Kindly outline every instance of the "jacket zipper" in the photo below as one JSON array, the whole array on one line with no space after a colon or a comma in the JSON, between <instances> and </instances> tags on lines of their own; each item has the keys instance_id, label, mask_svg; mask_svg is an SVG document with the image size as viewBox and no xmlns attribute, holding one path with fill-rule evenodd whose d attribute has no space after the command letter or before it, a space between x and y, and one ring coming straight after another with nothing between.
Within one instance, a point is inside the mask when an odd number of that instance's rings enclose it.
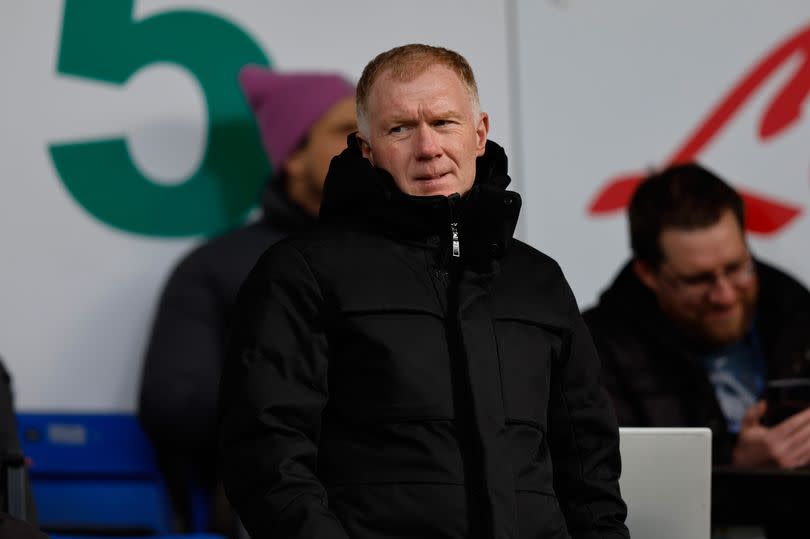
<instances>
[{"instance_id":1,"label":"jacket zipper","mask_svg":"<svg viewBox=\"0 0 810 539\"><path fill-rule=\"evenodd\" d=\"M460 199L459 195L455 194L448 197L448 204L451 236L452 252L452 256L455 258L460 258L460 240L458 228L458 222L454 215L454 207L456 202Z\"/></svg>"},{"instance_id":2,"label":"jacket zipper","mask_svg":"<svg viewBox=\"0 0 810 539\"><path fill-rule=\"evenodd\" d=\"M470 462L483 463L483 457L480 438L474 415L472 388L469 377L459 312L460 298L460 283L464 266L460 258L460 243L459 222L464 219L463 209L460 205L461 197L457 194L448 196L448 212L450 231L450 258L445 260L447 281L446 285L447 309L445 324L450 358L454 408L457 412L455 420L458 431L458 440L465 464L465 475L471 483L472 496L468 502L473 509L474 518L470 521L474 529L492 528L492 516L487 504L487 484L484 476L478 471L478 467L470 468Z\"/></svg>"}]
</instances>

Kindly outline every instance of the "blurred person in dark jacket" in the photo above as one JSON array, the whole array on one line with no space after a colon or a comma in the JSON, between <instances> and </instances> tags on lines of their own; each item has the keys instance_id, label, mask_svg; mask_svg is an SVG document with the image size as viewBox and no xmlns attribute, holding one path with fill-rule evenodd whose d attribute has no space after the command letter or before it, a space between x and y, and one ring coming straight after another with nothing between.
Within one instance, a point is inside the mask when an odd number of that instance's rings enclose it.
<instances>
[{"instance_id":1,"label":"blurred person in dark jacket","mask_svg":"<svg viewBox=\"0 0 810 539\"><path fill-rule=\"evenodd\" d=\"M615 407L620 427L710 427L713 433L713 458L715 465L739 468L796 468L810 464L810 408L773 425L767 418L765 391L768 380L810 377L810 292L792 277L754 257L746 237L744 203L739 194L716 175L697 164L678 164L651 175L638 188L629 206L630 237L633 256L594 307L583 313L603 363L604 381Z\"/></svg>"},{"instance_id":2,"label":"blurred person in dark jacket","mask_svg":"<svg viewBox=\"0 0 810 539\"><path fill-rule=\"evenodd\" d=\"M19 529L21 533L30 528L31 537L36 536L36 510L29 478L25 468L25 460L18 433L11 375L0 357L0 466L2 466L0 490L0 532L7 529L10 533ZM11 477L11 468L22 468L22 477L19 485ZM12 507L18 509L22 514L7 515L4 511L9 511ZM5 537L2 533L0 537Z\"/></svg>"},{"instance_id":3,"label":"blurred person in dark jacket","mask_svg":"<svg viewBox=\"0 0 810 539\"><path fill-rule=\"evenodd\" d=\"M180 528L188 530L191 509L189 487L198 482L202 492L210 490L217 482L216 461L216 411L219 380L225 356L225 346L230 317L238 288L263 251L292 232L307 228L315 222L330 159L345 147L347 135L356 130L353 84L337 74L318 72L279 72L256 66L246 66L240 73L240 84L258 123L265 150L273 170L262 196L262 215L258 221L203 243L183 258L174 269L162 293L145 356L140 392L139 417L156 448L182 522ZM228 517L221 504L215 504L217 525L213 529L226 532Z\"/></svg>"},{"instance_id":4,"label":"blurred person in dark jacket","mask_svg":"<svg viewBox=\"0 0 810 539\"><path fill-rule=\"evenodd\" d=\"M451 50L423 45L407 45L382 53L366 66L357 88L358 133L330 166L318 227L280 242L265 253L240 290L221 394L223 481L229 498L253 537L314 538L627 538L626 508L619 494L618 429L599 378L599 361L562 271L553 260L512 237L522 200L510 190L504 149L487 139L490 119L480 109L474 76L467 60Z\"/></svg>"}]
</instances>

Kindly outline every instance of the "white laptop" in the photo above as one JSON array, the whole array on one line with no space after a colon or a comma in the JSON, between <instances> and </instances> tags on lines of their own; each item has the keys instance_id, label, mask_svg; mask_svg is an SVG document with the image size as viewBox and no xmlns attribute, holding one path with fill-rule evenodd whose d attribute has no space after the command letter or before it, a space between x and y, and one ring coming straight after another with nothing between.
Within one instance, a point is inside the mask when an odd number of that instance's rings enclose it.
<instances>
[{"instance_id":1,"label":"white laptop","mask_svg":"<svg viewBox=\"0 0 810 539\"><path fill-rule=\"evenodd\" d=\"M711 431L707 428L624 428L620 429L620 448L622 460L622 472L620 480L621 493L628 506L627 523L632 539L709 539L711 534L710 525L711 499Z\"/></svg>"}]
</instances>

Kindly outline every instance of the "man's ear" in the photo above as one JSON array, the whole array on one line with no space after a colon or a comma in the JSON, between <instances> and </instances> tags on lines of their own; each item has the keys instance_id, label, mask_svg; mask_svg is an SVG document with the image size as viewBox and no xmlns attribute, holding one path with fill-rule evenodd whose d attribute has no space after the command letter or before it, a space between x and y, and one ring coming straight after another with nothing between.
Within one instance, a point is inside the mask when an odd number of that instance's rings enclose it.
<instances>
[{"instance_id":1,"label":"man's ear","mask_svg":"<svg viewBox=\"0 0 810 539\"><path fill-rule=\"evenodd\" d=\"M305 154L304 145L295 150L287 159L283 164L284 169L288 178L296 179L301 177L304 175L305 167Z\"/></svg>"},{"instance_id":2,"label":"man's ear","mask_svg":"<svg viewBox=\"0 0 810 539\"><path fill-rule=\"evenodd\" d=\"M359 143L360 147L363 157L369 160L374 167L374 162L373 153L372 149L370 145L365 139L363 135L358 131L355 136Z\"/></svg>"},{"instance_id":3,"label":"man's ear","mask_svg":"<svg viewBox=\"0 0 810 539\"><path fill-rule=\"evenodd\" d=\"M659 288L658 276L657 272L653 269L649 263L636 259L633 260L632 267L633 271L642 283L648 288L653 291L655 291Z\"/></svg>"},{"instance_id":4,"label":"man's ear","mask_svg":"<svg viewBox=\"0 0 810 539\"><path fill-rule=\"evenodd\" d=\"M476 127L477 147L476 155L480 156L484 155L489 127L488 114L483 111L480 115L478 123Z\"/></svg>"}]
</instances>

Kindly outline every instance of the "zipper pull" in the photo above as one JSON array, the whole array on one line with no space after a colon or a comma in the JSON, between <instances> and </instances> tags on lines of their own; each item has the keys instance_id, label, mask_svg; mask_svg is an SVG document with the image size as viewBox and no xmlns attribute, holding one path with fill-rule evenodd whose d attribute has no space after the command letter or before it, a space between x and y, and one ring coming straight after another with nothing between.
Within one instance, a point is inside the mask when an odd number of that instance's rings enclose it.
<instances>
[{"instance_id":1,"label":"zipper pull","mask_svg":"<svg viewBox=\"0 0 810 539\"><path fill-rule=\"evenodd\" d=\"M456 205L460 200L460 194L455 193L447 197L447 200L451 234L452 246L452 256L455 258L460 258L460 244L458 226L458 219L455 215L455 209Z\"/></svg>"},{"instance_id":2,"label":"zipper pull","mask_svg":"<svg viewBox=\"0 0 810 539\"><path fill-rule=\"evenodd\" d=\"M452 256L458 258L460 257L460 245L458 229L458 222L451 222L450 225L451 229L452 241Z\"/></svg>"}]
</instances>

